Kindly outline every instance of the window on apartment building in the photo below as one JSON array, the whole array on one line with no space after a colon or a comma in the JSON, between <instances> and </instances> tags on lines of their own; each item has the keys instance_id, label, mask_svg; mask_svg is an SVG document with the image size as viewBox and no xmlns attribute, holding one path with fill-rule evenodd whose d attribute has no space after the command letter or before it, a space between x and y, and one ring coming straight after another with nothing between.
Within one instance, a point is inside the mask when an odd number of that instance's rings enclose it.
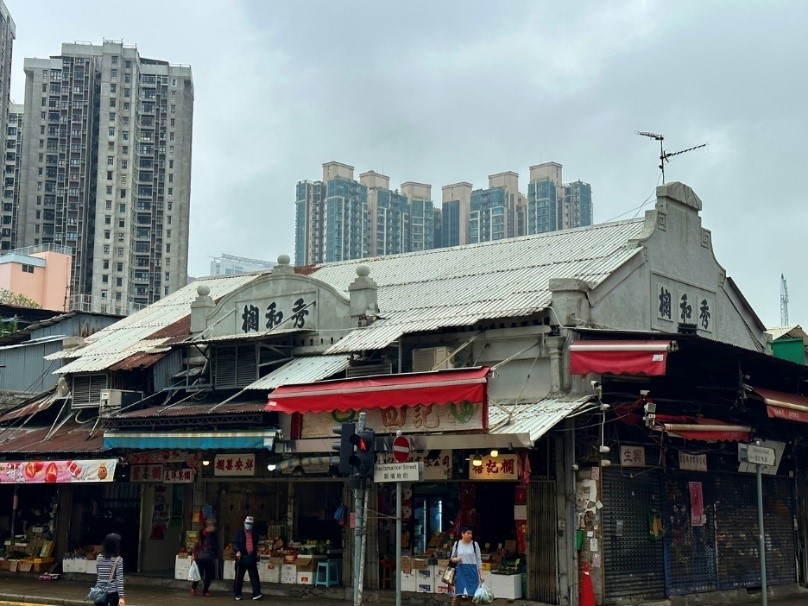
<instances>
[{"instance_id":1,"label":"window on apartment building","mask_svg":"<svg viewBox=\"0 0 808 606\"><path fill-rule=\"evenodd\" d=\"M166 253L170 253L171 251L171 244L169 243L167 244L166 245Z\"/></svg>"},{"instance_id":2,"label":"window on apartment building","mask_svg":"<svg viewBox=\"0 0 808 606\"><path fill-rule=\"evenodd\" d=\"M124 240L124 235L123 233L119 233L118 232L117 237L118 242L123 242Z\"/></svg>"},{"instance_id":3,"label":"window on apartment building","mask_svg":"<svg viewBox=\"0 0 808 606\"><path fill-rule=\"evenodd\" d=\"M110 83L110 93L112 94L116 94L117 92L117 84L112 83L111 85Z\"/></svg>"},{"instance_id":4,"label":"window on apartment building","mask_svg":"<svg viewBox=\"0 0 808 606\"><path fill-rule=\"evenodd\" d=\"M103 246L103 254L107 254L106 255L110 254L110 249L111 251L110 245L106 244L104 245Z\"/></svg>"},{"instance_id":5,"label":"window on apartment building","mask_svg":"<svg viewBox=\"0 0 808 606\"><path fill-rule=\"evenodd\" d=\"M109 269L109 260L105 259L102 263L102 268L106 270L107 269Z\"/></svg>"},{"instance_id":6,"label":"window on apartment building","mask_svg":"<svg viewBox=\"0 0 808 606\"><path fill-rule=\"evenodd\" d=\"M130 124L130 120L128 116L125 116L123 119L123 124L127 126Z\"/></svg>"},{"instance_id":7,"label":"window on apartment building","mask_svg":"<svg viewBox=\"0 0 808 606\"><path fill-rule=\"evenodd\" d=\"M116 291L115 296L116 301L121 301L122 299L122 293Z\"/></svg>"},{"instance_id":8,"label":"window on apartment building","mask_svg":"<svg viewBox=\"0 0 808 606\"><path fill-rule=\"evenodd\" d=\"M106 193L107 195L111 195L113 193L112 188L113 190L112 186L106 186Z\"/></svg>"},{"instance_id":9,"label":"window on apartment building","mask_svg":"<svg viewBox=\"0 0 808 606\"><path fill-rule=\"evenodd\" d=\"M109 278L108 274L102 274L102 283L104 284L108 284L109 280Z\"/></svg>"},{"instance_id":10,"label":"window on apartment building","mask_svg":"<svg viewBox=\"0 0 808 606\"><path fill-rule=\"evenodd\" d=\"M122 185L126 185L127 183L127 176L126 174L122 174L120 177L120 184Z\"/></svg>"},{"instance_id":11,"label":"window on apartment building","mask_svg":"<svg viewBox=\"0 0 808 606\"><path fill-rule=\"evenodd\" d=\"M102 290L101 293L101 298L103 299L107 299L108 297L108 291L106 290Z\"/></svg>"},{"instance_id":12,"label":"window on apartment building","mask_svg":"<svg viewBox=\"0 0 808 606\"><path fill-rule=\"evenodd\" d=\"M119 272L124 272L123 263L118 262L116 265L116 270Z\"/></svg>"},{"instance_id":13,"label":"window on apartment building","mask_svg":"<svg viewBox=\"0 0 808 606\"><path fill-rule=\"evenodd\" d=\"M173 173L169 173L168 177L168 181L169 183L173 183L174 179L174 177Z\"/></svg>"},{"instance_id":14,"label":"window on apartment building","mask_svg":"<svg viewBox=\"0 0 808 606\"><path fill-rule=\"evenodd\" d=\"M40 233L40 227L37 223L37 225L35 225L35 233L38 234Z\"/></svg>"},{"instance_id":15,"label":"window on apartment building","mask_svg":"<svg viewBox=\"0 0 808 606\"><path fill-rule=\"evenodd\" d=\"M121 189L120 192L120 198L125 198L127 193L127 190L125 189Z\"/></svg>"},{"instance_id":16,"label":"window on apartment building","mask_svg":"<svg viewBox=\"0 0 808 606\"><path fill-rule=\"evenodd\" d=\"M129 131L123 131L122 134L122 140L124 141L128 141L129 139Z\"/></svg>"},{"instance_id":17,"label":"window on apartment building","mask_svg":"<svg viewBox=\"0 0 808 606\"><path fill-rule=\"evenodd\" d=\"M130 98L131 96L131 88L127 87L125 87L124 90L124 97L126 98Z\"/></svg>"},{"instance_id":18,"label":"window on apartment building","mask_svg":"<svg viewBox=\"0 0 808 606\"><path fill-rule=\"evenodd\" d=\"M132 65L132 64L131 60L125 60L124 65L125 69L131 69Z\"/></svg>"},{"instance_id":19,"label":"window on apartment building","mask_svg":"<svg viewBox=\"0 0 808 606\"><path fill-rule=\"evenodd\" d=\"M116 286L121 287L122 287L123 283L123 281L122 277L118 277L117 279L116 277Z\"/></svg>"},{"instance_id":20,"label":"window on apartment building","mask_svg":"<svg viewBox=\"0 0 808 606\"><path fill-rule=\"evenodd\" d=\"M173 187L169 187L167 192L169 196L173 195Z\"/></svg>"},{"instance_id":21,"label":"window on apartment building","mask_svg":"<svg viewBox=\"0 0 808 606\"><path fill-rule=\"evenodd\" d=\"M170 238L171 236L171 231L172 230L168 229L166 234L166 237Z\"/></svg>"},{"instance_id":22,"label":"window on apartment building","mask_svg":"<svg viewBox=\"0 0 808 606\"><path fill-rule=\"evenodd\" d=\"M126 160L122 160L121 163L121 169L127 169L128 167L128 161ZM128 153L128 147L125 147L124 149L124 153Z\"/></svg>"},{"instance_id":23,"label":"window on apartment building","mask_svg":"<svg viewBox=\"0 0 808 606\"><path fill-rule=\"evenodd\" d=\"M113 180L114 176L112 175L114 175L113 171L107 171L107 180Z\"/></svg>"},{"instance_id":24,"label":"window on apartment building","mask_svg":"<svg viewBox=\"0 0 808 606\"><path fill-rule=\"evenodd\" d=\"M129 83L131 83L131 74L129 73L125 73L124 78L124 82L128 84Z\"/></svg>"},{"instance_id":25,"label":"window on apartment building","mask_svg":"<svg viewBox=\"0 0 808 606\"><path fill-rule=\"evenodd\" d=\"M113 55L112 57L111 55L111 61L112 65L118 65L119 58L117 55Z\"/></svg>"},{"instance_id":26,"label":"window on apartment building","mask_svg":"<svg viewBox=\"0 0 808 606\"><path fill-rule=\"evenodd\" d=\"M111 215L105 215L105 217L104 221L105 225L111 225Z\"/></svg>"},{"instance_id":27,"label":"window on apartment building","mask_svg":"<svg viewBox=\"0 0 808 606\"><path fill-rule=\"evenodd\" d=\"M175 104L171 104L170 109L170 111L172 115L176 114L176 106Z\"/></svg>"},{"instance_id":28,"label":"window on apartment building","mask_svg":"<svg viewBox=\"0 0 808 606\"><path fill-rule=\"evenodd\" d=\"M104 239L108 239L107 240L111 238L111 230L104 230Z\"/></svg>"},{"instance_id":29,"label":"window on apartment building","mask_svg":"<svg viewBox=\"0 0 808 606\"><path fill-rule=\"evenodd\" d=\"M117 79L118 75L118 69L113 69L115 68L111 69L110 74L111 78L116 79Z\"/></svg>"},{"instance_id":30,"label":"window on apartment building","mask_svg":"<svg viewBox=\"0 0 808 606\"><path fill-rule=\"evenodd\" d=\"M125 213L126 211L126 205L125 203L121 203L120 205L119 203L119 212L121 213Z\"/></svg>"},{"instance_id":31,"label":"window on apartment building","mask_svg":"<svg viewBox=\"0 0 808 606\"><path fill-rule=\"evenodd\" d=\"M111 137L114 137L115 135L115 127L109 127L108 131L108 135Z\"/></svg>"},{"instance_id":32,"label":"window on apartment building","mask_svg":"<svg viewBox=\"0 0 808 606\"><path fill-rule=\"evenodd\" d=\"M117 117L116 112L110 112L109 115L109 121L110 123L114 123Z\"/></svg>"},{"instance_id":33,"label":"window on apartment building","mask_svg":"<svg viewBox=\"0 0 808 606\"><path fill-rule=\"evenodd\" d=\"M111 108L115 108L117 105L117 101L115 98L111 98L110 101L110 106Z\"/></svg>"},{"instance_id":34,"label":"window on apartment building","mask_svg":"<svg viewBox=\"0 0 808 606\"><path fill-rule=\"evenodd\" d=\"M34 266L29 264L22 264L22 271L25 273L29 273L33 274L34 272Z\"/></svg>"},{"instance_id":35,"label":"window on apartment building","mask_svg":"<svg viewBox=\"0 0 808 606\"><path fill-rule=\"evenodd\" d=\"M123 247L120 247L116 248L116 255L119 257L123 257L124 255L124 249Z\"/></svg>"},{"instance_id":36,"label":"window on apartment building","mask_svg":"<svg viewBox=\"0 0 808 606\"><path fill-rule=\"evenodd\" d=\"M108 156L107 161L107 165L110 166L114 166L114 156Z\"/></svg>"},{"instance_id":37,"label":"window on apartment building","mask_svg":"<svg viewBox=\"0 0 808 606\"><path fill-rule=\"evenodd\" d=\"M119 228L125 228L125 219L119 219L118 224Z\"/></svg>"},{"instance_id":38,"label":"window on apartment building","mask_svg":"<svg viewBox=\"0 0 808 606\"><path fill-rule=\"evenodd\" d=\"M173 169L174 167L174 160L172 159L173 160L169 160L169 169Z\"/></svg>"},{"instance_id":39,"label":"window on apartment building","mask_svg":"<svg viewBox=\"0 0 808 606\"><path fill-rule=\"evenodd\" d=\"M114 142L113 141L109 141L108 144L108 151L110 152L114 152L115 146Z\"/></svg>"}]
</instances>

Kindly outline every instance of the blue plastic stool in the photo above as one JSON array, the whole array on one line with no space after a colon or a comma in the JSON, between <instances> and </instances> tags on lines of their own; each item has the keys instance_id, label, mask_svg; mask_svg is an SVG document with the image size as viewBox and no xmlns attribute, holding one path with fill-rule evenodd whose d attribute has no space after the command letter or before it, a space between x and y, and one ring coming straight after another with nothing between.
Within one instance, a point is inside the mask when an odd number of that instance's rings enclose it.
<instances>
[{"instance_id":1,"label":"blue plastic stool","mask_svg":"<svg viewBox=\"0 0 808 606\"><path fill-rule=\"evenodd\" d=\"M340 583L339 560L327 560L318 562L316 572L314 585L327 587L334 586L339 586Z\"/></svg>"}]
</instances>

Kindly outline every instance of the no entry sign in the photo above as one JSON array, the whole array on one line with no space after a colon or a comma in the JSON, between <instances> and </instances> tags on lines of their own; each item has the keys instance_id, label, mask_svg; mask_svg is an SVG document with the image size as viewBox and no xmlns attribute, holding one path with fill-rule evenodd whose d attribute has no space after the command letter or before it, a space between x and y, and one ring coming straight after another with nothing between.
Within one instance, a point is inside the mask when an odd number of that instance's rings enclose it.
<instances>
[{"instance_id":1,"label":"no entry sign","mask_svg":"<svg viewBox=\"0 0 808 606\"><path fill-rule=\"evenodd\" d=\"M394 458L398 463L403 463L408 461L410 453L410 444L408 439L405 436L401 435L395 437L393 441L392 450Z\"/></svg>"}]
</instances>

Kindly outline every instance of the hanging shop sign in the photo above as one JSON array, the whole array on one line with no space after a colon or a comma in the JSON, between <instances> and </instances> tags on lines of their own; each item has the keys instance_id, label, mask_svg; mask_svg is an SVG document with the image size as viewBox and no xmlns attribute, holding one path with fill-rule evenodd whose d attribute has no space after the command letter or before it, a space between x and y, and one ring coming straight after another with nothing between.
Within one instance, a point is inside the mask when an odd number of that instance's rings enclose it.
<instances>
[{"instance_id":1,"label":"hanging shop sign","mask_svg":"<svg viewBox=\"0 0 808 606\"><path fill-rule=\"evenodd\" d=\"M81 483L112 482L117 464L117 459L98 460L29 461L10 461L0 462L0 484Z\"/></svg>"},{"instance_id":2,"label":"hanging shop sign","mask_svg":"<svg viewBox=\"0 0 808 606\"><path fill-rule=\"evenodd\" d=\"M356 422L361 411L366 413L366 428L372 428L378 434L393 434L399 431L403 433L431 433L453 431L476 431L484 429L484 403L459 402L439 405L422 405L369 409L362 411L351 410L314 413L306 413L303 417L301 438L316 438L331 437L333 426L346 422Z\"/></svg>"},{"instance_id":3,"label":"hanging shop sign","mask_svg":"<svg viewBox=\"0 0 808 606\"><path fill-rule=\"evenodd\" d=\"M685 471L707 471L707 458L706 454L698 454L700 455L685 453L680 451L678 454L679 464L679 469Z\"/></svg>"},{"instance_id":4,"label":"hanging shop sign","mask_svg":"<svg viewBox=\"0 0 808 606\"><path fill-rule=\"evenodd\" d=\"M495 458L488 455L481 456L482 464L478 465L474 465L475 461L475 457L469 458L469 479L483 481L517 481L519 478L519 469L518 456L515 454L501 454Z\"/></svg>"},{"instance_id":5,"label":"hanging shop sign","mask_svg":"<svg viewBox=\"0 0 808 606\"><path fill-rule=\"evenodd\" d=\"M150 539L157 540L161 540L165 538L166 533L171 517L171 501L169 489L165 484L161 483L154 486L154 495L152 517L152 526Z\"/></svg>"},{"instance_id":6,"label":"hanging shop sign","mask_svg":"<svg viewBox=\"0 0 808 606\"><path fill-rule=\"evenodd\" d=\"M255 454L238 454L219 454L214 457L214 476L220 477L223 476L255 476Z\"/></svg>"},{"instance_id":7,"label":"hanging shop sign","mask_svg":"<svg viewBox=\"0 0 808 606\"><path fill-rule=\"evenodd\" d=\"M620 445L620 464L624 467L646 467L645 454L645 450L643 446L634 446Z\"/></svg>"},{"instance_id":8,"label":"hanging shop sign","mask_svg":"<svg viewBox=\"0 0 808 606\"><path fill-rule=\"evenodd\" d=\"M169 467L165 465L154 464L152 465L132 465L130 468L130 482L143 483L149 482L164 483L193 483L195 476L195 471L190 468Z\"/></svg>"},{"instance_id":9,"label":"hanging shop sign","mask_svg":"<svg viewBox=\"0 0 808 606\"><path fill-rule=\"evenodd\" d=\"M423 470L421 478L425 481L438 481L450 479L452 474L452 452L448 450L443 450L439 451L410 451L408 462L422 463ZM386 464L391 464L397 462L392 452L377 453L377 459L379 463Z\"/></svg>"}]
</instances>

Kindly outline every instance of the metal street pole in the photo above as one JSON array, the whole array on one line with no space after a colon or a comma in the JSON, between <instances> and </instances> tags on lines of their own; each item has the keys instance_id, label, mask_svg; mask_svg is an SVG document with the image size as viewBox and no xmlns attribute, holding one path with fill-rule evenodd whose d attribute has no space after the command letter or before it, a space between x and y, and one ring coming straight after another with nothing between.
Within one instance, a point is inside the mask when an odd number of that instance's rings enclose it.
<instances>
[{"instance_id":1,"label":"metal street pole","mask_svg":"<svg viewBox=\"0 0 808 606\"><path fill-rule=\"evenodd\" d=\"M395 606L401 606L401 578L402 540L402 482L396 482L396 554L394 575L395 585Z\"/></svg>"},{"instance_id":2,"label":"metal street pole","mask_svg":"<svg viewBox=\"0 0 808 606\"><path fill-rule=\"evenodd\" d=\"M355 514L354 527L354 542L353 599L353 606L360 606L361 590L360 591L361 579L361 575L360 564L362 555L362 551L363 517L362 504L363 506L363 492L362 488L363 484L358 476L350 478L356 481L354 492L354 510ZM356 427L357 432L363 431L365 426L366 412L360 412Z\"/></svg>"},{"instance_id":3,"label":"metal street pole","mask_svg":"<svg viewBox=\"0 0 808 606\"><path fill-rule=\"evenodd\" d=\"M767 582L766 559L765 543L764 520L762 489L762 478L761 465L757 463L756 468L757 494L758 517L759 529L759 552L760 566L761 588L761 599L762 606L767 606L768 602L767 589Z\"/></svg>"}]
</instances>

